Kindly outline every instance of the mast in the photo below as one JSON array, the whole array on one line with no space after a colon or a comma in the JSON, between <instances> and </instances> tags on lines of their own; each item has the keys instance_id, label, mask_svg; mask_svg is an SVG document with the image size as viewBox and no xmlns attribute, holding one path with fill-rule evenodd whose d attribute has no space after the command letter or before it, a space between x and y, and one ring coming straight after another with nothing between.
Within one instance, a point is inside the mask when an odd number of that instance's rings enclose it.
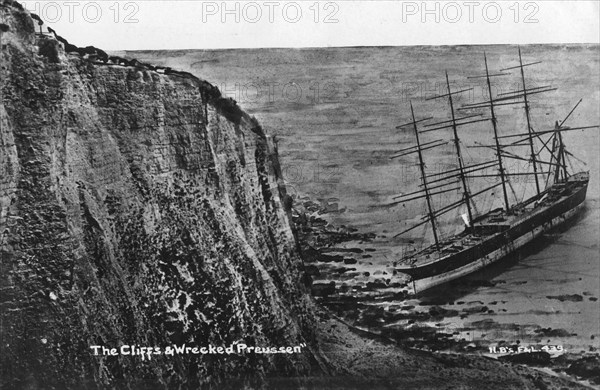
<instances>
[{"instance_id":1,"label":"mast","mask_svg":"<svg viewBox=\"0 0 600 390\"><path fill-rule=\"evenodd\" d=\"M495 113L494 104L492 96L492 91L488 66L487 57L484 51L484 57L486 72L486 76L489 94L490 103L491 119L493 127L494 132L494 136L499 167L499 171L502 184L505 207L506 212L510 211L510 207L506 185L505 172L503 167L502 154L502 149L501 149L498 137L497 120Z\"/></svg>"},{"instance_id":2,"label":"mast","mask_svg":"<svg viewBox=\"0 0 600 390\"><path fill-rule=\"evenodd\" d=\"M551 157L554 157L554 153L557 146L558 148L557 157L556 155L557 164L555 174L554 183L558 182L560 169L562 169L564 181L567 179L568 175L566 168L565 153L565 149L564 144L562 139L562 135L561 131L565 122L570 118L573 113L581 103L583 99L580 99L574 107L561 122L560 125L557 121L556 127L556 131L553 136L553 141L552 152Z\"/></svg>"},{"instance_id":3,"label":"mast","mask_svg":"<svg viewBox=\"0 0 600 390\"><path fill-rule=\"evenodd\" d=\"M470 201L470 196L468 188L464 171L464 167L463 160L460 147L460 140L458 136L457 126L451 90L447 70L446 72L446 78L447 84L448 96L451 112L452 122L452 126L454 137L454 142L459 165L459 174L462 184L465 203L467 207L469 222L470 225L472 225L473 218Z\"/></svg>"},{"instance_id":4,"label":"mast","mask_svg":"<svg viewBox=\"0 0 600 390\"><path fill-rule=\"evenodd\" d=\"M551 136L552 144L550 155L550 162L554 162L555 157L558 162L558 159L555 155L557 147L557 134L558 130ZM545 187L547 188L550 181L551 176L552 178L552 173L550 173L547 177ZM558 182L557 181L556 178L556 174L554 171L554 183ZM556 127L558 129L558 123Z\"/></svg>"},{"instance_id":5,"label":"mast","mask_svg":"<svg viewBox=\"0 0 600 390\"><path fill-rule=\"evenodd\" d=\"M558 160L557 162L558 164L556 168L558 174L559 170L563 175L562 180L566 180L568 176L567 174L565 156L565 150L561 132L558 132Z\"/></svg>"},{"instance_id":6,"label":"mast","mask_svg":"<svg viewBox=\"0 0 600 390\"><path fill-rule=\"evenodd\" d=\"M418 154L420 168L423 188L424 191L429 213L429 219L431 223L433 232L436 248L439 252L440 248L439 241L438 237L436 224L435 220L434 213L431 203L430 195L427 183L427 177L425 171L425 164L424 164L418 130L413 107L412 102L410 104L414 131L416 138Z\"/></svg>"},{"instance_id":7,"label":"mast","mask_svg":"<svg viewBox=\"0 0 600 390\"><path fill-rule=\"evenodd\" d=\"M521 50L519 46L519 54L520 68L523 88L523 92L524 105L526 116L528 130L529 136L529 140L531 156L531 161L533 165L534 174L536 185L537 194L541 194L539 180L537 173L537 162L536 155L533 142L533 137L531 123L530 112L530 108L528 100L528 93L525 80L524 67L522 59Z\"/></svg>"}]
</instances>

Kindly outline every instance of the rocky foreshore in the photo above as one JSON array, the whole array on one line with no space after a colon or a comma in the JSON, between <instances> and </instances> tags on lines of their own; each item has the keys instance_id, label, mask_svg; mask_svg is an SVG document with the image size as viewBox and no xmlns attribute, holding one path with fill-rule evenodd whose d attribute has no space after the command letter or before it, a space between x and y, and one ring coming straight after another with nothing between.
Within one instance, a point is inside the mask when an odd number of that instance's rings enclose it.
<instances>
[{"instance_id":1,"label":"rocky foreshore","mask_svg":"<svg viewBox=\"0 0 600 390\"><path fill-rule=\"evenodd\" d=\"M507 363L547 369L558 375L568 376L585 384L600 385L599 353L592 346L588 352L576 352L550 353L543 350L522 352L524 347L520 340L510 341L504 333L519 334L536 340L540 347L552 338L576 336L565 330L531 325L505 325L494 321L494 314L507 311L502 307L507 301L498 300L489 302L453 300L434 294L417 299L408 292L406 281L392 271L379 272L378 279L357 270L357 264L368 260L375 249L369 250L368 245L378 238L374 233L361 233L352 227L332 225L327 215L339 211L325 199L314 201L303 197L294 203L293 216L302 251L306 274L311 277L313 294L320 304L354 327L376 335L405 347L440 353L455 353L480 356L486 354ZM504 280L460 280L452 283L452 288L459 291L505 284ZM549 296L548 299L580 301L590 293L581 294ZM483 313L489 315L489 319L473 321L468 317ZM448 322L453 318L461 319L461 324L455 326ZM495 348L493 354L488 353L491 347Z\"/></svg>"}]
</instances>

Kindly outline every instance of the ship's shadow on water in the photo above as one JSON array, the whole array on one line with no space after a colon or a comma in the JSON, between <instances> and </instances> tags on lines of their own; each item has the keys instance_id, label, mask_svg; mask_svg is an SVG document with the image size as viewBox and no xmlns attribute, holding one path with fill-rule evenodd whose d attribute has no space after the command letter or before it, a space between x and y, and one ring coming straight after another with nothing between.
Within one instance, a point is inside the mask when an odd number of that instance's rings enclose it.
<instances>
[{"instance_id":1,"label":"ship's shadow on water","mask_svg":"<svg viewBox=\"0 0 600 390\"><path fill-rule=\"evenodd\" d=\"M510 269L519 264L519 262L531 256L538 254L563 237L563 233L582 221L590 214L591 210L584 205L581 211L563 224L538 237L518 250L506 257L480 270L466 276L430 289L420 293L417 296L422 303L439 305L448 304L460 299L473 293L478 289L482 287L492 287L505 282L497 278Z\"/></svg>"}]
</instances>

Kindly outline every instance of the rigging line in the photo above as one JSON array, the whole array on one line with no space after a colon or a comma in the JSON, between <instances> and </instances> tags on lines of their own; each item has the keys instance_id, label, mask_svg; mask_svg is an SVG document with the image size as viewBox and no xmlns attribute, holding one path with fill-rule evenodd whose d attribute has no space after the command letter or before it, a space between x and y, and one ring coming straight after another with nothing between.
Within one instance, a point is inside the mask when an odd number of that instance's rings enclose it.
<instances>
[{"instance_id":1,"label":"rigging line","mask_svg":"<svg viewBox=\"0 0 600 390\"><path fill-rule=\"evenodd\" d=\"M572 171L570 172L575 172L575 171L571 158L567 155L566 154L565 159L566 161L569 166L569 169Z\"/></svg>"},{"instance_id":2,"label":"rigging line","mask_svg":"<svg viewBox=\"0 0 600 390\"><path fill-rule=\"evenodd\" d=\"M408 151L412 149L416 149L417 147L416 145L395 151L394 153L402 153ZM429 142L421 143L421 147L427 146L438 142L445 142L441 139L432 141Z\"/></svg>"},{"instance_id":3,"label":"rigging line","mask_svg":"<svg viewBox=\"0 0 600 390\"><path fill-rule=\"evenodd\" d=\"M523 159L522 157L510 152L506 151L507 150L502 150L501 153L506 155L503 157L510 157L518 159ZM530 161L525 159L524 159L526 161Z\"/></svg>"},{"instance_id":4,"label":"rigging line","mask_svg":"<svg viewBox=\"0 0 600 390\"><path fill-rule=\"evenodd\" d=\"M408 232L418 228L419 227L423 225L428 224L430 223L430 219L428 217L427 219L409 228L393 236L393 238L396 238Z\"/></svg>"},{"instance_id":5,"label":"rigging line","mask_svg":"<svg viewBox=\"0 0 600 390\"><path fill-rule=\"evenodd\" d=\"M396 200L406 196L410 196L418 194L424 193L424 189L420 189L420 190L413 192L405 194L398 195L393 197L392 199ZM428 189L430 190L437 189L454 183L445 183L443 184L432 187L428 186Z\"/></svg>"},{"instance_id":6,"label":"rigging line","mask_svg":"<svg viewBox=\"0 0 600 390\"><path fill-rule=\"evenodd\" d=\"M531 156L534 173L537 173L537 166L535 154L535 150L533 142L532 135L533 129L531 124L530 109L526 84L525 78L524 67L522 59L521 50L519 46L519 59L521 75L522 83L524 92L523 93L523 100L525 104L525 110L527 122L527 127L529 135L530 148L531 152ZM536 186L537 194L539 195L541 191L537 174L534 175Z\"/></svg>"},{"instance_id":7,"label":"rigging line","mask_svg":"<svg viewBox=\"0 0 600 390\"><path fill-rule=\"evenodd\" d=\"M440 125L450 123L453 121L451 120L445 120L445 121L429 124L424 125L424 127L431 127ZM473 118L482 116L482 114L473 114L475 115L464 116L466 117L457 118L457 120L461 120Z\"/></svg>"},{"instance_id":8,"label":"rigging line","mask_svg":"<svg viewBox=\"0 0 600 390\"><path fill-rule=\"evenodd\" d=\"M563 132L590 129L599 127L599 125L592 125L594 126L572 127L568 127L560 129L556 129L536 131L534 135L538 135L551 134L558 132ZM527 141L529 138L529 133L520 133L516 134L503 135L498 137L500 139L510 138L521 137L521 142Z\"/></svg>"},{"instance_id":9,"label":"rigging line","mask_svg":"<svg viewBox=\"0 0 600 390\"><path fill-rule=\"evenodd\" d=\"M564 152L573 158L585 166L587 166L587 163L584 161L578 158L567 150L566 149L565 147Z\"/></svg>"},{"instance_id":10,"label":"rigging line","mask_svg":"<svg viewBox=\"0 0 600 390\"><path fill-rule=\"evenodd\" d=\"M469 221L473 221L471 206L469 189L466 180L464 173L462 172L463 162L458 135L458 131L457 127L456 122L453 99L452 98L453 94L451 90L448 74L446 70L446 82L448 93L447 94L451 112L453 126L454 140L459 166L461 169L461 174L460 176L463 186L465 201L467 206Z\"/></svg>"},{"instance_id":11,"label":"rigging line","mask_svg":"<svg viewBox=\"0 0 600 390\"><path fill-rule=\"evenodd\" d=\"M507 179L507 183L508 183L514 197L516 202L517 202L518 204L519 200L513 185L512 182L508 176Z\"/></svg>"},{"instance_id":12,"label":"rigging line","mask_svg":"<svg viewBox=\"0 0 600 390\"><path fill-rule=\"evenodd\" d=\"M476 215L478 215L480 214L475 201L472 201L472 206L474 210ZM470 153L468 148L466 148L466 152L468 157L471 161L475 161ZM497 165L497 162L494 162L493 166ZM483 203L485 204L485 197ZM462 142L461 143L462 145Z\"/></svg>"},{"instance_id":13,"label":"rigging line","mask_svg":"<svg viewBox=\"0 0 600 390\"><path fill-rule=\"evenodd\" d=\"M475 210L475 214L480 215L480 213L478 209L477 204L474 200L472 203L473 207ZM467 148L467 152L466 152L468 156L471 160L472 161L474 160L468 149ZM488 197L487 192L485 195L482 203L485 205L487 195ZM497 165L497 162L492 162L494 163L490 166L493 167ZM485 206L484 205L484 210L485 208Z\"/></svg>"},{"instance_id":14,"label":"rigging line","mask_svg":"<svg viewBox=\"0 0 600 390\"><path fill-rule=\"evenodd\" d=\"M527 191L527 187L529 186L521 184L521 186L523 190L521 198L521 203L525 198L526 193ZM523 181L527 182L528 179L529 181L529 178L525 176L526 177L522 177Z\"/></svg>"},{"instance_id":15,"label":"rigging line","mask_svg":"<svg viewBox=\"0 0 600 390\"><path fill-rule=\"evenodd\" d=\"M523 90L516 90L518 91L514 91L508 92L500 93L496 96L502 96L519 94L523 93ZM549 85L546 85L548 86L537 87L531 88L527 91L533 91L543 89L550 88L553 86Z\"/></svg>"},{"instance_id":16,"label":"rigging line","mask_svg":"<svg viewBox=\"0 0 600 390\"><path fill-rule=\"evenodd\" d=\"M420 237L423 239L422 244L422 245L426 244L424 242L427 238L427 234L428 230L427 225L423 225L423 231ZM437 225L436 228L435 239L434 239L436 246L436 248L439 248L439 243L437 235ZM422 211L425 211L425 207L421 207Z\"/></svg>"},{"instance_id":17,"label":"rigging line","mask_svg":"<svg viewBox=\"0 0 600 390\"><path fill-rule=\"evenodd\" d=\"M511 153L503 152L502 157L519 160L522 161L530 162L531 161L523 157L517 156ZM542 164L554 166L560 166L560 164L541 160L536 161L540 164Z\"/></svg>"},{"instance_id":18,"label":"rigging line","mask_svg":"<svg viewBox=\"0 0 600 390\"><path fill-rule=\"evenodd\" d=\"M471 162L475 161L475 160L472 156L469 151L469 148L465 148L466 153L468 158L469 158ZM465 146L464 145L464 144L461 140L461 145ZM495 161L492 162L495 163Z\"/></svg>"},{"instance_id":19,"label":"rigging line","mask_svg":"<svg viewBox=\"0 0 600 390\"><path fill-rule=\"evenodd\" d=\"M475 212L476 217L477 216L481 215L481 213L480 213L476 203L474 202L472 202L472 205ZM484 202L483 202L485 205L485 199L484 197Z\"/></svg>"},{"instance_id":20,"label":"rigging line","mask_svg":"<svg viewBox=\"0 0 600 390\"><path fill-rule=\"evenodd\" d=\"M447 213L450 211L455 209L459 207L463 204L466 204L464 196L463 199L436 211L436 217ZM473 197L478 196L494 188L498 187L501 183L497 183L476 193L472 195Z\"/></svg>"},{"instance_id":21,"label":"rigging line","mask_svg":"<svg viewBox=\"0 0 600 390\"><path fill-rule=\"evenodd\" d=\"M506 96L498 98L498 96L494 101L499 103L505 101L515 100L519 98L524 97L525 94L529 95L533 95L554 91L558 89L559 88L547 88L549 89L535 90L529 89L525 91L525 93L513 95L514 96Z\"/></svg>"},{"instance_id":22,"label":"rigging line","mask_svg":"<svg viewBox=\"0 0 600 390\"><path fill-rule=\"evenodd\" d=\"M438 179L434 181L430 182L428 182L428 185L434 183L441 182L446 180L455 179L459 176L455 175L452 175L452 176L441 179ZM450 181L446 183L439 185L439 187L447 186L452 185L459 185L458 180L457 180L454 182ZM419 184L419 187L423 187L423 184ZM428 179L431 179L429 178L431 177L427 176Z\"/></svg>"},{"instance_id":23,"label":"rigging line","mask_svg":"<svg viewBox=\"0 0 600 390\"><path fill-rule=\"evenodd\" d=\"M460 173L450 175L448 176L433 180L428 183L430 184L436 183L456 178L460 178L462 173L458 172ZM476 172L494 167L494 166L498 164L493 163L495 164L488 166L480 166L482 167L471 169L465 170L464 169L462 174L466 175L469 174Z\"/></svg>"},{"instance_id":24,"label":"rigging line","mask_svg":"<svg viewBox=\"0 0 600 390\"><path fill-rule=\"evenodd\" d=\"M400 129L407 126L416 124L422 122L427 121L433 119L433 117L430 117L416 121L414 121L397 126L396 127L395 129Z\"/></svg>"},{"instance_id":25,"label":"rigging line","mask_svg":"<svg viewBox=\"0 0 600 390\"><path fill-rule=\"evenodd\" d=\"M484 56L489 96L490 100L490 107L492 119L492 123L494 132L494 138L496 146L496 150L498 161L498 165L500 176L502 183L503 197L506 211L510 210L510 205L508 199L505 180L506 180L505 175L502 157L502 150L498 138L497 118L495 112L492 95L492 90L487 60L487 56L484 51Z\"/></svg>"},{"instance_id":26,"label":"rigging line","mask_svg":"<svg viewBox=\"0 0 600 390\"><path fill-rule=\"evenodd\" d=\"M538 138L540 142L543 142L543 144L539 151L537 153L538 156L541 155L541 154L544 149L548 151L550 153L552 153L550 149L547 147L548 141L549 143L551 136L545 143L538 132L537 132L533 134Z\"/></svg>"},{"instance_id":27,"label":"rigging line","mask_svg":"<svg viewBox=\"0 0 600 390\"><path fill-rule=\"evenodd\" d=\"M583 99L581 98L579 101L569 113L565 118L559 125L559 128L563 126L564 124L569 118L572 114L577 108L579 106Z\"/></svg>"},{"instance_id":28,"label":"rigging line","mask_svg":"<svg viewBox=\"0 0 600 390\"><path fill-rule=\"evenodd\" d=\"M406 199L402 199L398 201L393 202L387 205L390 206L408 202L414 200L421 199L425 197L429 197L435 195L437 195L453 191L460 189L460 187L456 187L454 188L448 189L436 192L430 192L426 191L425 195L422 195Z\"/></svg>"},{"instance_id":29,"label":"rigging line","mask_svg":"<svg viewBox=\"0 0 600 390\"><path fill-rule=\"evenodd\" d=\"M450 91L446 94L433 96L429 98L425 99L428 100L433 100L444 97L450 97L453 95L457 94L461 94L461 93L473 90L475 88L470 88L466 89L452 92L449 90Z\"/></svg>"},{"instance_id":30,"label":"rigging line","mask_svg":"<svg viewBox=\"0 0 600 390\"><path fill-rule=\"evenodd\" d=\"M425 133L434 131L442 129L451 128L454 126L461 126L476 123L488 121L490 120L489 118L485 118L483 119L464 122L460 122L460 118L457 118L455 123L448 125L438 127L424 130L420 131L420 133Z\"/></svg>"},{"instance_id":31,"label":"rigging line","mask_svg":"<svg viewBox=\"0 0 600 390\"><path fill-rule=\"evenodd\" d=\"M457 109L458 111L473 110L483 108L489 108L490 104L479 104L481 105L465 106L461 107ZM496 103L495 106L516 105L520 105L524 103L521 101L515 101L517 102L512 102Z\"/></svg>"},{"instance_id":32,"label":"rigging line","mask_svg":"<svg viewBox=\"0 0 600 390\"><path fill-rule=\"evenodd\" d=\"M431 145L424 147L420 147L420 149L416 149L414 150L396 154L393 156L389 158L391 159L395 159L407 156L412 154L431 149L448 144L450 142L444 142L437 144Z\"/></svg>"},{"instance_id":33,"label":"rigging line","mask_svg":"<svg viewBox=\"0 0 600 390\"><path fill-rule=\"evenodd\" d=\"M542 172L535 173L531 172L513 173L509 174L509 176L528 176L541 175L546 174L551 172L553 171L540 171ZM497 173L493 175L489 174L485 174L483 175L469 175L468 178L477 178L494 177L498 177Z\"/></svg>"},{"instance_id":34,"label":"rigging line","mask_svg":"<svg viewBox=\"0 0 600 390\"><path fill-rule=\"evenodd\" d=\"M491 103L497 103L498 106L503 102L519 99L518 98L524 97L525 94L520 94L518 95L501 97L497 97L493 100L467 104L463 107L471 107L475 106L484 105L488 106ZM556 88L550 88L552 89L538 90L527 90L527 95L533 95L553 91L558 89ZM512 104L519 103L521 101L513 101Z\"/></svg>"},{"instance_id":35,"label":"rigging line","mask_svg":"<svg viewBox=\"0 0 600 390\"><path fill-rule=\"evenodd\" d=\"M551 156L550 161L552 162L555 158L556 143L557 141L556 133L549 138L552 140L552 148L550 154ZM546 179L545 188L547 189L549 186L550 180L552 175L550 174L549 174Z\"/></svg>"},{"instance_id":36,"label":"rigging line","mask_svg":"<svg viewBox=\"0 0 600 390\"><path fill-rule=\"evenodd\" d=\"M539 155L537 156L541 155L542 152L545 148L548 152L552 153L550 149L547 146L547 145L552 138L553 137L549 137L547 141L544 142L543 141L540 136L536 134L536 137L541 141L539 142L543 142L542 147L540 149L537 154Z\"/></svg>"},{"instance_id":37,"label":"rigging line","mask_svg":"<svg viewBox=\"0 0 600 390\"><path fill-rule=\"evenodd\" d=\"M470 170L475 168L482 167L479 169L487 169L488 164L491 167L497 164L496 161L487 161L489 162L480 163L468 166L464 166L463 169L466 170ZM427 177L430 178L444 175L454 173L460 171L460 168L453 168L455 169L450 169L442 172L429 174Z\"/></svg>"},{"instance_id":38,"label":"rigging line","mask_svg":"<svg viewBox=\"0 0 600 390\"><path fill-rule=\"evenodd\" d=\"M475 149L486 148L495 150L497 149L496 145L487 145L476 141L475 144L477 145L473 145L467 146L468 148ZM523 146L523 145L517 144L512 144L510 145L500 145L499 144L500 148L505 148L517 146ZM525 145L525 146L529 146L527 145Z\"/></svg>"},{"instance_id":39,"label":"rigging line","mask_svg":"<svg viewBox=\"0 0 600 390\"><path fill-rule=\"evenodd\" d=\"M507 76L512 74L510 73L499 73L497 74L492 74L473 76L468 76L467 79L471 79L486 78L492 77Z\"/></svg>"},{"instance_id":40,"label":"rigging line","mask_svg":"<svg viewBox=\"0 0 600 390\"><path fill-rule=\"evenodd\" d=\"M521 60L520 65L507 68L499 70L501 71L499 72L505 72L503 71L509 70L521 68L521 69L524 67L538 64L542 63L542 61L532 62L534 63L523 64Z\"/></svg>"},{"instance_id":41,"label":"rigging line","mask_svg":"<svg viewBox=\"0 0 600 390\"><path fill-rule=\"evenodd\" d=\"M578 160L578 159L569 152L563 147L564 158L569 165L570 170L573 172L575 172L575 167L571 159L571 157L572 157ZM580 159L579 161L581 161Z\"/></svg>"}]
</instances>

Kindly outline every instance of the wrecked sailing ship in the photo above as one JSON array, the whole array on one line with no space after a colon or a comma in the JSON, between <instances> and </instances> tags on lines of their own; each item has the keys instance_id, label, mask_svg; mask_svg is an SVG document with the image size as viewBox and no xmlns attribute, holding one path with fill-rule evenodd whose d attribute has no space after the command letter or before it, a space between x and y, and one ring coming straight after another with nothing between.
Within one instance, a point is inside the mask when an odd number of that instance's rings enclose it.
<instances>
[{"instance_id":1,"label":"wrecked sailing ship","mask_svg":"<svg viewBox=\"0 0 600 390\"><path fill-rule=\"evenodd\" d=\"M471 103L455 110L455 96L473 89L452 91L447 72L446 81L447 93L426 99L448 99L451 120L427 124L433 117L417 120L411 103L412 122L397 126L397 130L411 126L416 138L416 145L399 151L392 159L417 154L420 169L421 183L417 191L395 197L394 205L425 198L428 211L417 224L396 235L397 237L424 225L429 225L432 229L434 244L405 256L395 264L395 269L410 276L410 284L415 294L474 272L509 255L541 235L572 219L583 208L589 181L589 172L570 173L566 166L570 156L576 159L566 148L562 138L565 132L595 128L599 126L569 127L564 125L581 102L576 105L562 122L556 122L554 129L535 131L531 124L529 96L556 90L550 86L530 88L526 86L525 67L541 63L537 62L524 64L519 48L519 65L501 70L498 74L490 74L485 54L485 75L471 78L485 78L488 96L483 102ZM497 157L493 160L469 166L465 165L458 132L459 127L482 122L492 122L494 144L473 146L493 149ZM441 173L427 174L423 152L450 143L440 139L429 142L421 143L420 134L443 129L452 129L454 146L458 167ZM527 132L500 136L496 112L497 106L523 105L527 122ZM509 185L515 195L510 178L523 175L533 176L536 193L528 199L510 203L508 193ZM441 235L437 220L441 216L462 207L466 207L466 213L461 214L465 227L461 233L446 237ZM505 71L519 69L522 89L493 96L491 78L509 75ZM493 190L502 187L503 207L476 215L475 198ZM461 190L461 199L437 209L433 207L432 196ZM469 181L474 178L499 178L498 183L473 193L469 190ZM505 159L514 159L528 162L533 168L532 172L509 172L506 168ZM530 156L525 158L508 150L517 147L526 147ZM489 110L490 118L480 118L484 115L476 111L480 109ZM457 111L465 111L472 114L460 117L455 116ZM550 158L541 159L543 150ZM492 169L493 173L482 172Z\"/></svg>"}]
</instances>

